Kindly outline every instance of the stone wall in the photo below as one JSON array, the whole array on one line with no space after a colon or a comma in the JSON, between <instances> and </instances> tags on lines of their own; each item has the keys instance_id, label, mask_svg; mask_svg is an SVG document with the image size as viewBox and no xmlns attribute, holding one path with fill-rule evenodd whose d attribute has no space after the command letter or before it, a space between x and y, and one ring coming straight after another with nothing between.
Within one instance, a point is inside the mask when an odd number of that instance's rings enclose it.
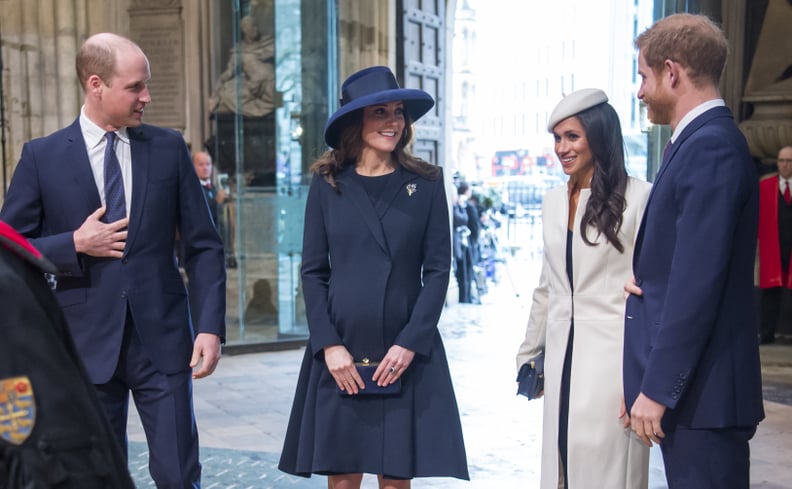
<instances>
[{"instance_id":1,"label":"stone wall","mask_svg":"<svg viewBox=\"0 0 792 489\"><path fill-rule=\"evenodd\" d=\"M0 170L1 185L8 186L25 141L48 134L71 123L78 116L83 100L83 94L75 73L74 61L77 50L86 38L98 32L113 32L130 37L144 48L152 64L152 104L149 109L150 122L180 130L192 149L198 149L209 134L206 106L211 74L209 67L212 57L210 12L213 0L59 0L0 0L0 35L2 39L2 77L5 143L3 159L5 174ZM163 28L172 29L163 34Z\"/></svg>"},{"instance_id":2,"label":"stone wall","mask_svg":"<svg viewBox=\"0 0 792 489\"><path fill-rule=\"evenodd\" d=\"M743 101L749 109L745 120L741 121L740 126L748 140L752 155L767 165L773 165L781 147L792 144L792 54L792 36L789 31L792 20L792 3L786 0L769 0L761 18L761 27L755 43L755 48L750 57L745 57L749 61L743 97Z\"/></svg>"},{"instance_id":3,"label":"stone wall","mask_svg":"<svg viewBox=\"0 0 792 489\"><path fill-rule=\"evenodd\" d=\"M47 134L72 122L78 114L82 101L82 93L74 69L74 59L80 44L91 33L106 30L124 30L126 25L125 0L107 2L103 0L73 0L68 2L56 0L6 0L0 2L0 31L2 36L3 84L5 151L2 159L5 165L5 185L9 182L23 145L27 140Z\"/></svg>"}]
</instances>

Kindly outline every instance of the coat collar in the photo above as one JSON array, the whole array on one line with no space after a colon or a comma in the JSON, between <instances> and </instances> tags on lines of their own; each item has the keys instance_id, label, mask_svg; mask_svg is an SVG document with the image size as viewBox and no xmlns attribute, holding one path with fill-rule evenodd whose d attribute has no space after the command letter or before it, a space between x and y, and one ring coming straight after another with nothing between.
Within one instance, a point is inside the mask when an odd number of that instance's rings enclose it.
<instances>
[{"instance_id":1,"label":"coat collar","mask_svg":"<svg viewBox=\"0 0 792 489\"><path fill-rule=\"evenodd\" d=\"M661 166L655 179L655 184L660 180L666 169L672 162L677 151L689 137L703 126L714 119L722 117L726 117L733 119L731 112L726 106L718 106L706 111L691 121L684 129L671 147L667 158L663 165Z\"/></svg>"},{"instance_id":2,"label":"coat collar","mask_svg":"<svg viewBox=\"0 0 792 489\"><path fill-rule=\"evenodd\" d=\"M679 149L691 135L705 125L718 118L728 118L733 121L733 117L730 110L724 106L718 106L706 111L697 117L688 124L671 147L667 157L661 166L655 179L644 209L644 214L640 224L634 249L633 264L637 265L646 224L646 216L657 187L670 166L675 163L674 158Z\"/></svg>"},{"instance_id":3,"label":"coat collar","mask_svg":"<svg viewBox=\"0 0 792 489\"><path fill-rule=\"evenodd\" d=\"M341 194L346 194L360 212L364 221L377 242L385 253L389 254L389 250L380 219L366 191L357 181L354 174L355 170L354 164L348 164L335 178L340 187ZM390 185L383 194L383 201L387 203L389 208L400 192L407 192L406 187L410 181L419 178L416 174L403 169L401 166L397 166L393 176L398 185Z\"/></svg>"}]
</instances>

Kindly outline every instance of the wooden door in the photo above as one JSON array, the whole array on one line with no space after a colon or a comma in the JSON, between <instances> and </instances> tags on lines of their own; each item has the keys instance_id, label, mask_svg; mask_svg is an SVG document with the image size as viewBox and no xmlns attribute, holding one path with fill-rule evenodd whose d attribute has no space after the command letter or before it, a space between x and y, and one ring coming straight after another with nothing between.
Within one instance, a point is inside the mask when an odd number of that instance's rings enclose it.
<instances>
[{"instance_id":1,"label":"wooden door","mask_svg":"<svg viewBox=\"0 0 792 489\"><path fill-rule=\"evenodd\" d=\"M402 87L422 89L432 95L436 103L432 110L420 119L415 126L415 137L413 153L430 162L444 167L444 139L443 116L445 109L444 85L445 57L444 35L445 19L445 0L397 0L397 77Z\"/></svg>"}]
</instances>

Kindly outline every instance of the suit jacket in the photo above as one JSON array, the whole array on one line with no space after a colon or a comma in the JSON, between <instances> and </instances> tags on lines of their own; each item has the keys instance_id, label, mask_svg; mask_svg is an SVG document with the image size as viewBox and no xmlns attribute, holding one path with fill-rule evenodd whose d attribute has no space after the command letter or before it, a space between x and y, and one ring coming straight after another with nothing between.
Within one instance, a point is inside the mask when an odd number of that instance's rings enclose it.
<instances>
[{"instance_id":1,"label":"suit jacket","mask_svg":"<svg viewBox=\"0 0 792 489\"><path fill-rule=\"evenodd\" d=\"M625 400L629 410L640 392L668 407L663 420L664 429L672 430L676 424L691 428L754 427L763 417L760 367L753 295L753 266L756 247L758 214L758 191L757 176L744 138L734 123L730 111L724 106L705 111L684 129L664 160L649 197L635 247L633 265L635 280L643 296L630 295L626 303L624 368Z\"/></svg>"},{"instance_id":2,"label":"suit jacket","mask_svg":"<svg viewBox=\"0 0 792 489\"><path fill-rule=\"evenodd\" d=\"M124 326L129 310L143 346L156 368L166 374L187 370L195 332L225 336L225 274L222 243L212 223L206 201L183 139L177 132L148 125L128 129L131 147L133 185L127 241L122 259L96 258L75 252L73 233L101 204L78 119L73 124L46 137L26 143L12 179L0 217L30 240L59 270L56 295L65 315L74 340L93 382L98 384L108 381L114 372L122 341ZM174 244L177 229L184 242L190 301L175 260Z\"/></svg>"},{"instance_id":3,"label":"suit jacket","mask_svg":"<svg viewBox=\"0 0 792 489\"><path fill-rule=\"evenodd\" d=\"M201 183L201 187L204 193L210 212L210 214L216 226L217 226L218 216L218 204L216 198L216 191L214 186L207 187Z\"/></svg>"}]
</instances>

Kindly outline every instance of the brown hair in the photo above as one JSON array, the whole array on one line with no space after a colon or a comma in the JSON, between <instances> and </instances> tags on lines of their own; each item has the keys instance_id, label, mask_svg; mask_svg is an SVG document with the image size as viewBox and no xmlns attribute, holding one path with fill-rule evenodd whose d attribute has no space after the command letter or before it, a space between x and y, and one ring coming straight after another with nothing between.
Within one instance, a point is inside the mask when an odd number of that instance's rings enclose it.
<instances>
[{"instance_id":1,"label":"brown hair","mask_svg":"<svg viewBox=\"0 0 792 489\"><path fill-rule=\"evenodd\" d=\"M682 13L669 16L658 21L636 38L635 47L640 50L648 66L656 72L661 70L664 62L668 59L678 63L684 67L694 85L699 86L708 81L717 86L723 71L728 53L728 43L722 30L707 16Z\"/></svg>"},{"instance_id":2,"label":"brown hair","mask_svg":"<svg viewBox=\"0 0 792 489\"><path fill-rule=\"evenodd\" d=\"M320 175L337 191L335 176L348 165L356 163L362 153L363 141L361 137L363 126L363 109L359 109L343 117L343 126L339 132L337 148L326 151L311 165L310 171ZM396 164L429 180L435 180L441 176L440 168L425 161L411 154L407 149L413 138L413 131L412 122L405 111L405 127L401 137L393 152L394 159Z\"/></svg>"}]
</instances>

